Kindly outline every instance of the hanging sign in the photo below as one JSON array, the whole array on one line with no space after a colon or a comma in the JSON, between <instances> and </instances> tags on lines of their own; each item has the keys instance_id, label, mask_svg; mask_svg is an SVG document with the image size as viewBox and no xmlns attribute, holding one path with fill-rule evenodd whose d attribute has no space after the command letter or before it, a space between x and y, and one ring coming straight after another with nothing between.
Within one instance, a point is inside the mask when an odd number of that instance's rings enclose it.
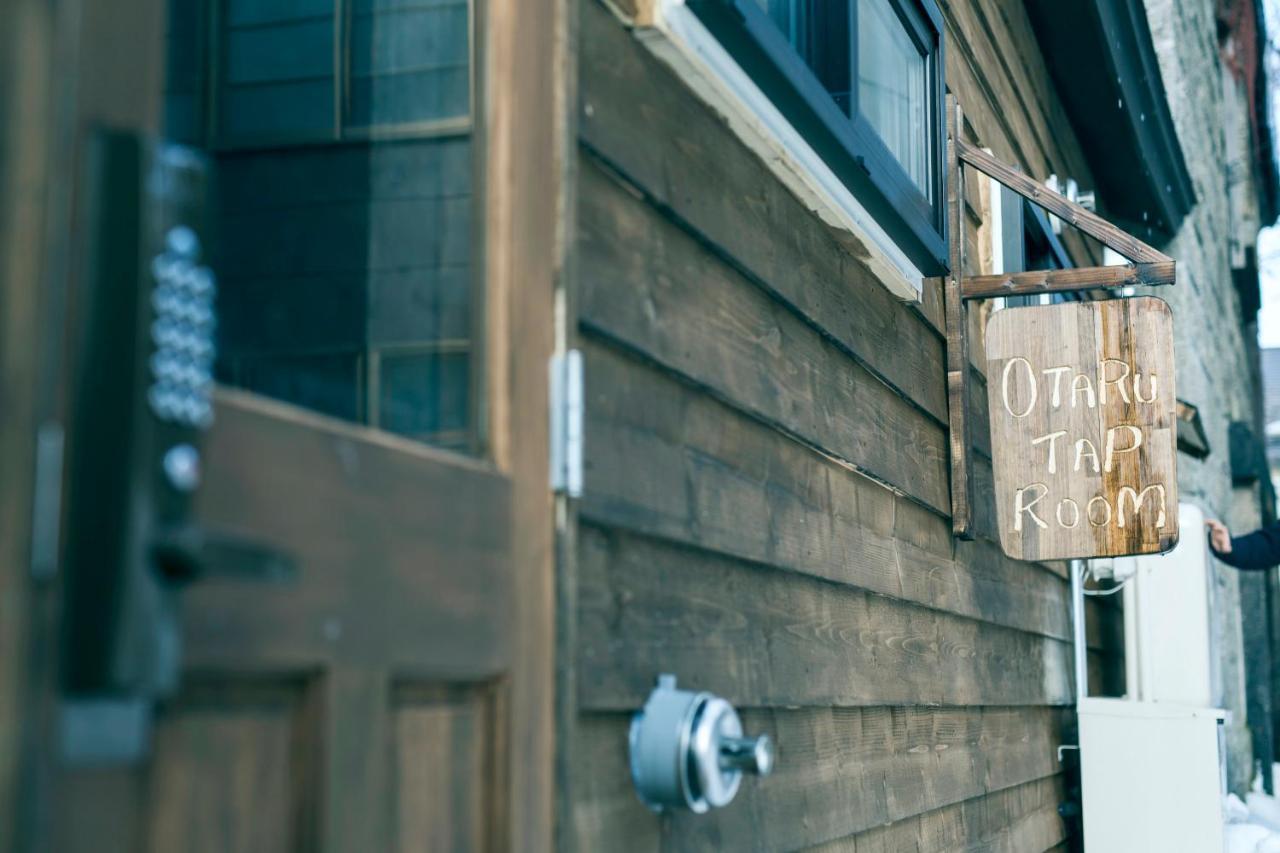
<instances>
[{"instance_id":1,"label":"hanging sign","mask_svg":"<svg viewBox=\"0 0 1280 853\"><path fill-rule=\"evenodd\" d=\"M1152 296L1005 309L992 314L986 328L987 374L997 518L1002 549L1014 559L1045 560L1158 553L1171 549L1178 541L1178 497L1176 477L1176 405L1171 311L1165 302Z\"/></svg>"}]
</instances>

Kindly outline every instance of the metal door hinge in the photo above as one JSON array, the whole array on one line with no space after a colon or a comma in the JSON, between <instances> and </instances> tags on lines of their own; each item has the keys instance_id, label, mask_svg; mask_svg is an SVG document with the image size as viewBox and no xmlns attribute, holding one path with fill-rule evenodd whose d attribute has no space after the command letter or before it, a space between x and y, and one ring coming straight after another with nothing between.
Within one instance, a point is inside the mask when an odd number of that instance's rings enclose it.
<instances>
[{"instance_id":1,"label":"metal door hinge","mask_svg":"<svg viewBox=\"0 0 1280 853\"><path fill-rule=\"evenodd\" d=\"M583 486L584 399L583 364L580 350L570 350L553 356L550 362L550 481L553 492L573 498L581 497Z\"/></svg>"}]
</instances>

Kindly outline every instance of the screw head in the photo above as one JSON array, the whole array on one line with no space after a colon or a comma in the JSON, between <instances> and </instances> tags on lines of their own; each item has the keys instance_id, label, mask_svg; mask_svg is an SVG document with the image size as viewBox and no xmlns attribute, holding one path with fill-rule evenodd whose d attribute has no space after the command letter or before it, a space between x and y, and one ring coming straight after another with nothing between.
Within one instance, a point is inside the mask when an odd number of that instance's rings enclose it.
<instances>
[{"instance_id":1,"label":"screw head","mask_svg":"<svg viewBox=\"0 0 1280 853\"><path fill-rule=\"evenodd\" d=\"M200 243L198 237L192 229L184 225L178 225L169 229L165 236L166 249L174 254L194 260L200 251Z\"/></svg>"},{"instance_id":2,"label":"screw head","mask_svg":"<svg viewBox=\"0 0 1280 853\"><path fill-rule=\"evenodd\" d=\"M183 443L171 447L164 455L162 464L165 475L171 485L180 492L189 493L194 491L200 484L200 463L198 450L189 444Z\"/></svg>"}]
</instances>

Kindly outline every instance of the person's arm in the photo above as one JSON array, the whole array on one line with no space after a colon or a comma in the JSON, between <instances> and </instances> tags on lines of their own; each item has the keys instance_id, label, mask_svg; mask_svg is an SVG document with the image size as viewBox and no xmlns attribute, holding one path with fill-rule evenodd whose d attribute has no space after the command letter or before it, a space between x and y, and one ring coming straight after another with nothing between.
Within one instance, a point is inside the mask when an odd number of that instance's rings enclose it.
<instances>
[{"instance_id":1,"label":"person's arm","mask_svg":"<svg viewBox=\"0 0 1280 853\"><path fill-rule=\"evenodd\" d=\"M1265 570L1280 564L1280 521L1250 534L1231 538L1227 542L1227 547L1223 547L1222 537L1211 536L1211 547L1218 559L1230 566L1243 570Z\"/></svg>"}]
</instances>

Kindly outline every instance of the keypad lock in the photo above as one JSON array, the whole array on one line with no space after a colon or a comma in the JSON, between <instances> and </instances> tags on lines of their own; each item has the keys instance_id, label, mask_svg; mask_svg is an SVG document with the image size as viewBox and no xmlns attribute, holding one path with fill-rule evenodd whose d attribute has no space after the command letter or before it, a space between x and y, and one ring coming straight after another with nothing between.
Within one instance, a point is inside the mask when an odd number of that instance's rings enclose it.
<instances>
[{"instance_id":1,"label":"keypad lock","mask_svg":"<svg viewBox=\"0 0 1280 853\"><path fill-rule=\"evenodd\" d=\"M164 236L163 250L151 259L150 271L153 288L150 302L155 315L150 327L150 337L154 349L149 361L151 384L146 397L152 413L159 419L195 429L204 429L212 423L213 411L210 397L214 351L214 299L216 288L214 277L209 267L201 263L203 248L196 232L187 224L177 223L169 227Z\"/></svg>"},{"instance_id":2,"label":"keypad lock","mask_svg":"<svg viewBox=\"0 0 1280 853\"><path fill-rule=\"evenodd\" d=\"M293 569L288 558L262 545L222 537L201 527L191 513L202 475L201 441L214 419L213 382L216 282L209 258L206 218L209 165L202 156L189 149L123 132L99 132L90 139L82 181L87 225L75 345L77 371L70 417L63 565L66 571L62 673L64 757L73 760L134 760L145 754L152 706L176 690L181 671L180 593L185 584L211 573L270 579L287 578Z\"/></svg>"},{"instance_id":3,"label":"keypad lock","mask_svg":"<svg viewBox=\"0 0 1280 853\"><path fill-rule=\"evenodd\" d=\"M772 772L774 760L773 745L768 735L744 736L740 718L730 702L713 694L677 689L675 675L662 674L642 710L634 715L629 732L630 764L633 783L641 800L653 810L686 809L700 814L729 804L735 797L745 772L765 777Z\"/></svg>"}]
</instances>

